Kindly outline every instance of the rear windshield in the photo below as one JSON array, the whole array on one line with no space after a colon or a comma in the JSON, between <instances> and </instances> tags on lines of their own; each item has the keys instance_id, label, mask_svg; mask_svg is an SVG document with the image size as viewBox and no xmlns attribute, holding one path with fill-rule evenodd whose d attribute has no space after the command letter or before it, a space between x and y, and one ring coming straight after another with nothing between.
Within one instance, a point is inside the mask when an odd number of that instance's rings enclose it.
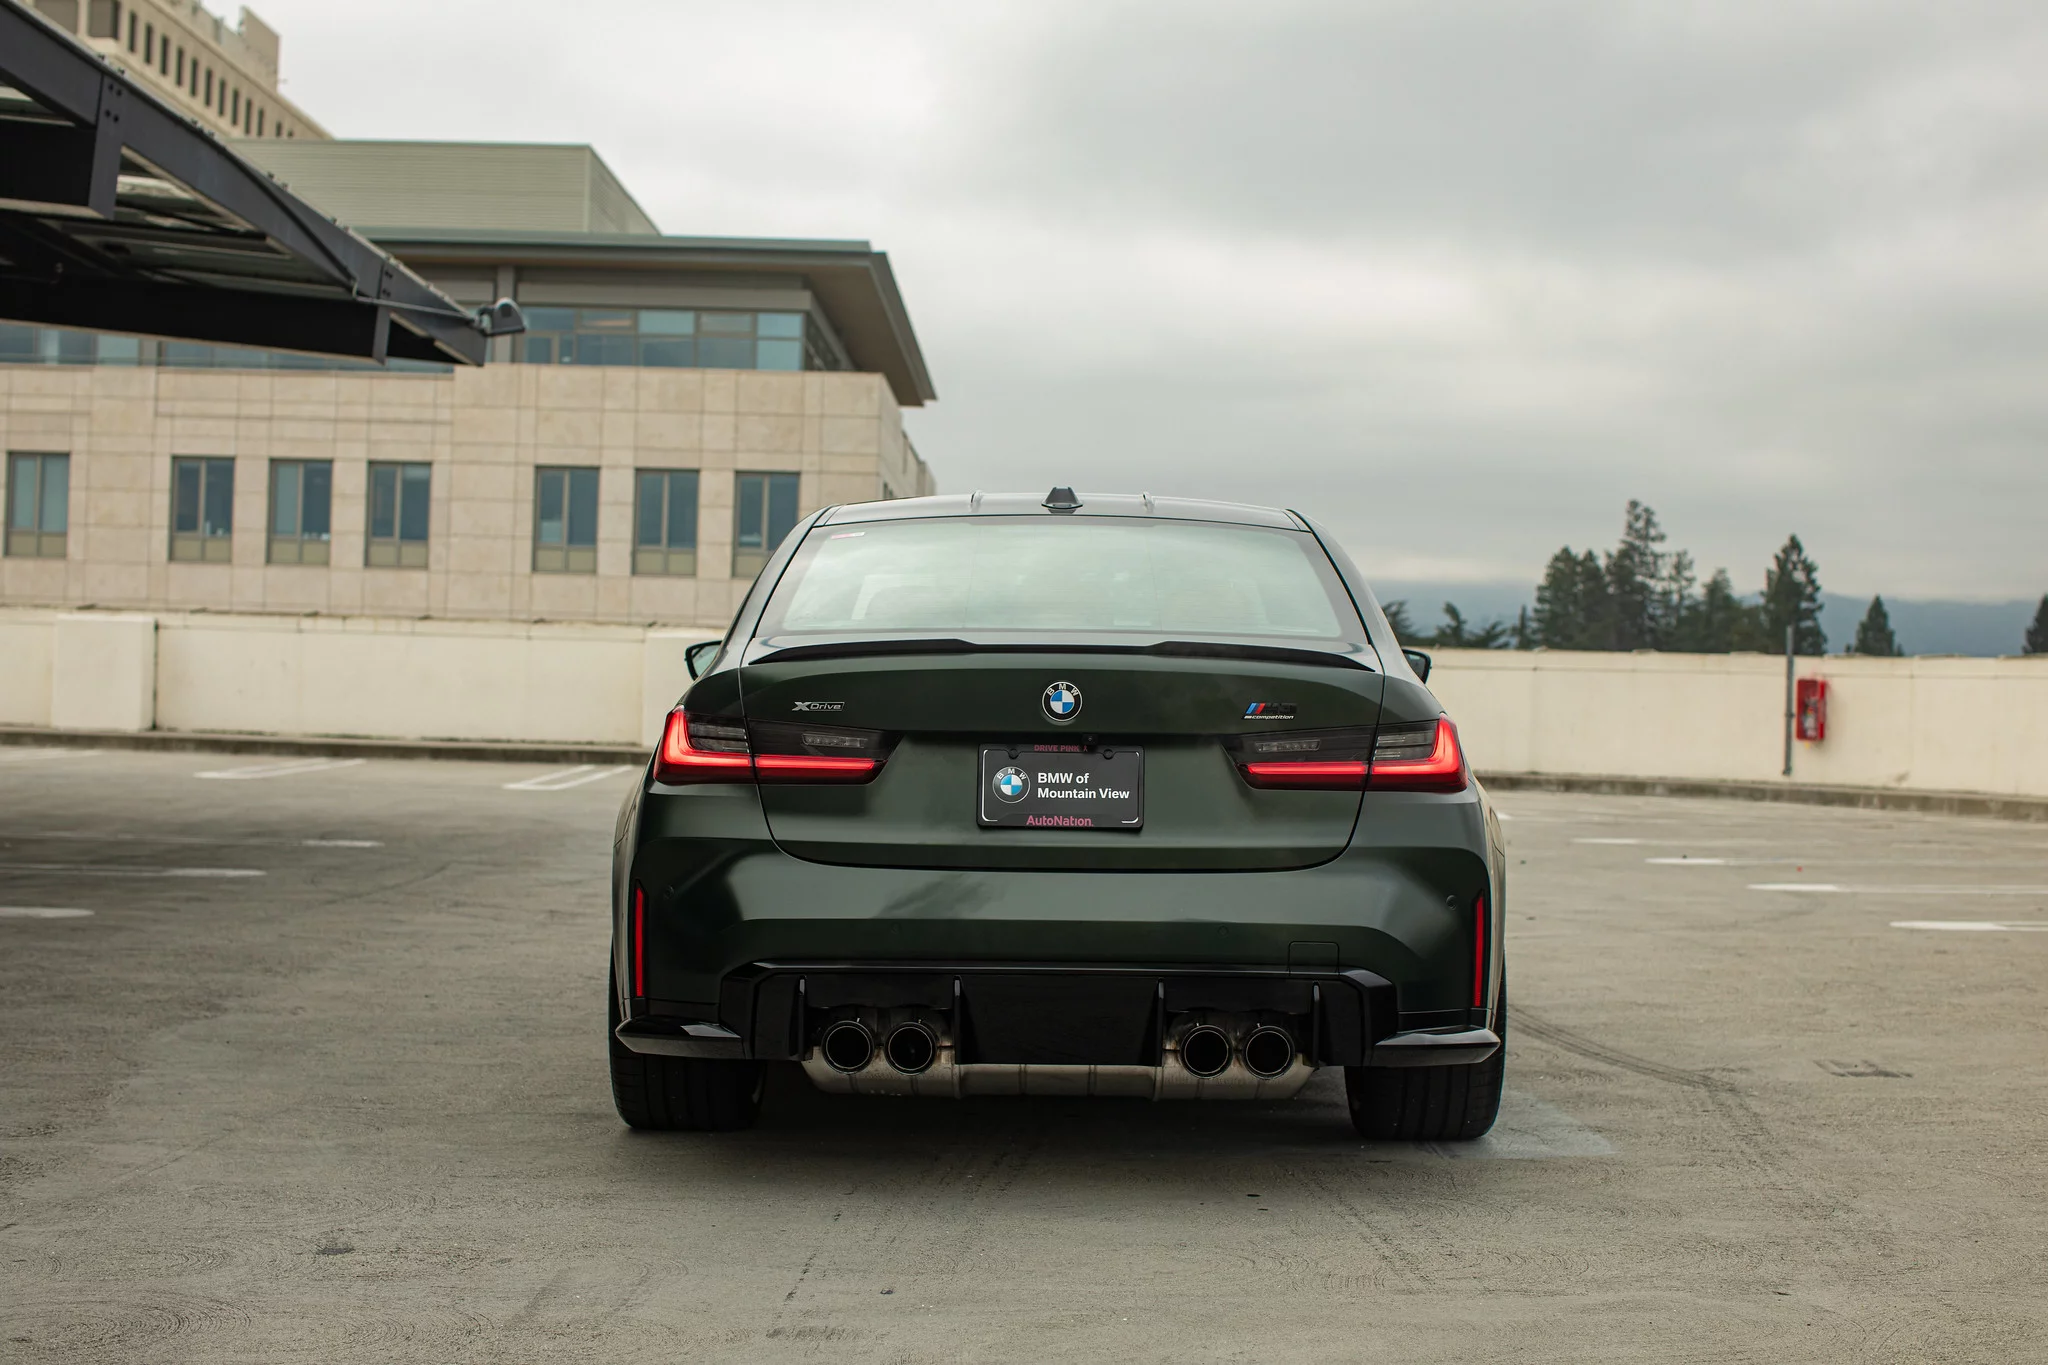
<instances>
[{"instance_id":1,"label":"rear windshield","mask_svg":"<svg viewBox=\"0 0 2048 1365\"><path fill-rule=\"evenodd\" d=\"M1357 617L1326 556L1310 536L1285 530L1198 522L1072 517L919 519L817 529L808 535L773 592L758 630L761 635L909 632L919 635L994 632L1136 632L1183 636L1244 635L1315 639L1358 639Z\"/></svg>"}]
</instances>

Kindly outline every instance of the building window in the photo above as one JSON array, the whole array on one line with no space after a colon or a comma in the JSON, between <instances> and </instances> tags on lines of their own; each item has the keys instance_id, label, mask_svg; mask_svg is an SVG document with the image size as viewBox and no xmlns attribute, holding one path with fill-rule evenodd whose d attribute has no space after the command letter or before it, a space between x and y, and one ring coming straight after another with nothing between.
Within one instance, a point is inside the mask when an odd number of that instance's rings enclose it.
<instances>
[{"instance_id":1,"label":"building window","mask_svg":"<svg viewBox=\"0 0 2048 1365\"><path fill-rule=\"evenodd\" d=\"M798 475L791 473L741 473L736 476L733 577L750 579L758 574L776 548L798 521Z\"/></svg>"},{"instance_id":2,"label":"building window","mask_svg":"<svg viewBox=\"0 0 2048 1365\"><path fill-rule=\"evenodd\" d=\"M90 0L88 11L88 36L119 41L121 30L121 14L119 0Z\"/></svg>"},{"instance_id":3,"label":"building window","mask_svg":"<svg viewBox=\"0 0 2048 1365\"><path fill-rule=\"evenodd\" d=\"M182 457L173 459L173 502L171 554L172 561L225 563L230 561L233 503L233 458Z\"/></svg>"},{"instance_id":4,"label":"building window","mask_svg":"<svg viewBox=\"0 0 2048 1365\"><path fill-rule=\"evenodd\" d=\"M208 67L204 73L202 102L211 108L213 98L213 71Z\"/></svg>"},{"instance_id":5,"label":"building window","mask_svg":"<svg viewBox=\"0 0 2048 1365\"><path fill-rule=\"evenodd\" d=\"M131 9L128 18L126 40L127 51L134 52L137 48L137 17Z\"/></svg>"},{"instance_id":6,"label":"building window","mask_svg":"<svg viewBox=\"0 0 2048 1365\"><path fill-rule=\"evenodd\" d=\"M268 562L275 564L326 565L329 561L332 462L328 461L272 460L271 464Z\"/></svg>"},{"instance_id":7,"label":"building window","mask_svg":"<svg viewBox=\"0 0 2048 1365\"><path fill-rule=\"evenodd\" d=\"M636 476L634 573L646 575L693 575L696 571L696 538L699 474L696 470L639 470Z\"/></svg>"},{"instance_id":8,"label":"building window","mask_svg":"<svg viewBox=\"0 0 2048 1365\"><path fill-rule=\"evenodd\" d=\"M672 309L587 309L536 306L525 309L528 330L520 339L519 358L526 363L796 371L843 368L815 322L800 312L749 312Z\"/></svg>"},{"instance_id":9,"label":"building window","mask_svg":"<svg viewBox=\"0 0 2048 1365\"><path fill-rule=\"evenodd\" d=\"M571 573L595 573L596 566L598 471L594 468L542 467L536 471L534 558L533 567L536 572Z\"/></svg>"},{"instance_id":10,"label":"building window","mask_svg":"<svg viewBox=\"0 0 2048 1365\"><path fill-rule=\"evenodd\" d=\"M428 563L427 551L431 469L427 463L372 463L369 467L368 532L365 562L370 567L424 568Z\"/></svg>"},{"instance_id":11,"label":"building window","mask_svg":"<svg viewBox=\"0 0 2048 1365\"><path fill-rule=\"evenodd\" d=\"M68 515L68 454L12 454L8 456L7 481L7 524L5 551L7 556L65 558Z\"/></svg>"},{"instance_id":12,"label":"building window","mask_svg":"<svg viewBox=\"0 0 2048 1365\"><path fill-rule=\"evenodd\" d=\"M145 64L154 64L154 33L153 24L145 24L143 54Z\"/></svg>"}]
</instances>

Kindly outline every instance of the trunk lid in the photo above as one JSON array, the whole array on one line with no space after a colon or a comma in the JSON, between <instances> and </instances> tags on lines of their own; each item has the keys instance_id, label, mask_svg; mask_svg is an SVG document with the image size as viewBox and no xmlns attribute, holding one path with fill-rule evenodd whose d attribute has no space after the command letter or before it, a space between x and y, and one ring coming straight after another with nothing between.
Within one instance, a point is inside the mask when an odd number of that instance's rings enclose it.
<instances>
[{"instance_id":1,"label":"trunk lid","mask_svg":"<svg viewBox=\"0 0 2048 1365\"><path fill-rule=\"evenodd\" d=\"M742 701L749 724L809 723L886 732L894 746L875 780L859 785L761 785L761 798L774 839L786 851L805 860L849 865L1039 870L1271 870L1310 866L1337 856L1348 842L1360 808L1361 792L1257 790L1234 769L1224 742L1242 734L1375 725L1385 677L1332 656L1282 649L1211 650L1150 649L853 653L810 649L778 652L740 669ZM976 821L983 783L982 748L1018 745L1020 767L1042 758L1069 769L1103 746L1143 749L1142 827L1136 830L986 827ZM1079 709L1067 724L1051 719L1044 699L1055 682L1078 689ZM1080 746L1081 753L1038 754L1034 745Z\"/></svg>"}]
</instances>

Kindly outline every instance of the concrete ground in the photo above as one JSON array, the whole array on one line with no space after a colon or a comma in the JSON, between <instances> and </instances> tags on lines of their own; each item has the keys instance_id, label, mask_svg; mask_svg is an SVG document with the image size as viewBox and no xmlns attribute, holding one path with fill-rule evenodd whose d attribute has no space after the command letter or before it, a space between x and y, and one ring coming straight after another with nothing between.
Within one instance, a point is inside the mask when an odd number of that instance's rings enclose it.
<instances>
[{"instance_id":1,"label":"concrete ground","mask_svg":"<svg viewBox=\"0 0 2048 1365\"><path fill-rule=\"evenodd\" d=\"M77 1361L998 1360L2022 1361L2048 1359L2048 830L2000 821L1716 802L1515 793L1501 797L1512 841L1510 1095L1495 1137L1466 1148L1363 1145L1349 1132L1335 1076L1281 1106L828 1099L780 1076L750 1134L631 1134L611 1113L601 1044L607 838L627 771L505 765L0 750L0 1359Z\"/></svg>"}]
</instances>

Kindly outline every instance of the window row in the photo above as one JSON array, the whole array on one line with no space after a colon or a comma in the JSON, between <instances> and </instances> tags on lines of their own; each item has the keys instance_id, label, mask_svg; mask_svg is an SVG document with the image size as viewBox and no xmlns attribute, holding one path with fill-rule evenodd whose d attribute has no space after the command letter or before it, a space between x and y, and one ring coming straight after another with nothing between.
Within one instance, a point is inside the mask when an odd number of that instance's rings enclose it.
<instances>
[{"instance_id":1,"label":"window row","mask_svg":"<svg viewBox=\"0 0 2048 1365\"><path fill-rule=\"evenodd\" d=\"M580 308L530 306L523 310L528 330L517 339L517 358L524 363L792 371L847 369L844 358L820 325L804 313L682 309Z\"/></svg>"},{"instance_id":2,"label":"window row","mask_svg":"<svg viewBox=\"0 0 2048 1365\"><path fill-rule=\"evenodd\" d=\"M273 118L267 106L203 60L201 49L189 53L169 28L159 35L154 24L127 5L125 17L125 48L142 62L243 134L258 137L294 137L295 132L280 114ZM92 37L122 42L124 10L121 0L89 0L87 32Z\"/></svg>"},{"instance_id":3,"label":"window row","mask_svg":"<svg viewBox=\"0 0 2048 1365\"><path fill-rule=\"evenodd\" d=\"M685 469L641 469L633 472L632 572L638 575L691 576L697 572L700 471ZM544 573L596 573L600 509L598 468L545 466L535 471L532 569ZM370 462L368 469L364 562L368 567L423 568L427 565L432 466L414 462ZM331 460L271 460L265 559L272 564L325 565L330 562L333 475ZM227 563L232 559L235 459L196 456L173 458L169 558L176 562ZM7 456L5 554L20 557L65 557L68 523L69 455L19 452ZM732 569L734 577L754 577L798 519L798 476L792 473L742 472L735 475Z\"/></svg>"}]
</instances>

